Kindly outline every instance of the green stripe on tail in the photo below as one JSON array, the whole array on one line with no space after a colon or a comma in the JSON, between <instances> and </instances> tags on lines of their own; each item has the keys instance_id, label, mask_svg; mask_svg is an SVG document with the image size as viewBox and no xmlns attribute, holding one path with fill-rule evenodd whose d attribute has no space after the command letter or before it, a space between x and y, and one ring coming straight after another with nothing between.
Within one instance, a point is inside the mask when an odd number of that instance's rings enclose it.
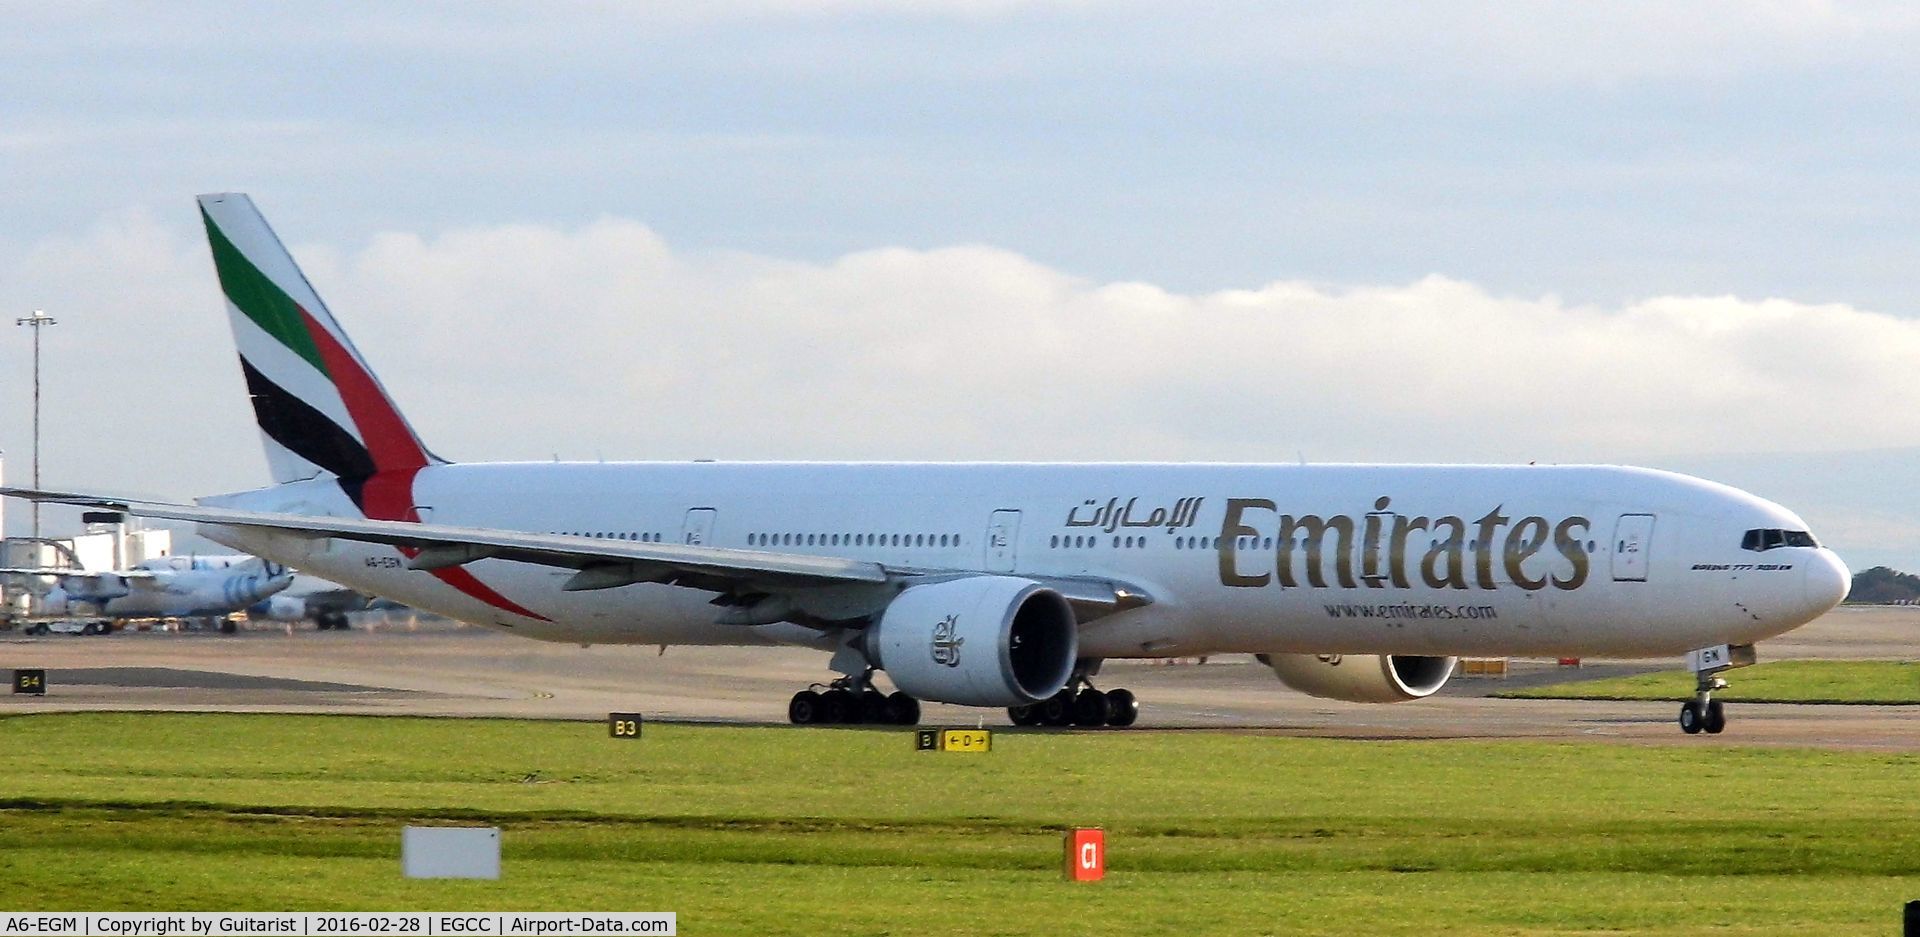
<instances>
[{"instance_id":1,"label":"green stripe on tail","mask_svg":"<svg viewBox=\"0 0 1920 937\"><path fill-rule=\"evenodd\" d=\"M266 332L312 365L323 375L329 375L318 348L305 326L297 303L255 267L201 209L221 288L231 303Z\"/></svg>"}]
</instances>

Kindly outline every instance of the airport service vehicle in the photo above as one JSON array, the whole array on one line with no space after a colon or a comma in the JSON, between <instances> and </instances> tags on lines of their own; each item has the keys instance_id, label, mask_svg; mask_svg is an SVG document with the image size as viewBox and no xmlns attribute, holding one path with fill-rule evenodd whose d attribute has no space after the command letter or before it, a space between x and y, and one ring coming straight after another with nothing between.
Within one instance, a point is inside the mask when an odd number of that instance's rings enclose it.
<instances>
[{"instance_id":1,"label":"airport service vehicle","mask_svg":"<svg viewBox=\"0 0 1920 937\"><path fill-rule=\"evenodd\" d=\"M31 620L21 631L28 635L68 634L73 635L104 635L111 634L113 630L112 623L107 620L52 619L52 620Z\"/></svg>"},{"instance_id":2,"label":"airport service vehicle","mask_svg":"<svg viewBox=\"0 0 1920 937\"><path fill-rule=\"evenodd\" d=\"M37 618L51 619L41 631L66 630L53 622L74 617L90 619L83 634L103 633L111 628L103 620L176 619L205 619L230 633L237 629L229 616L288 588L293 576L285 566L250 555L156 557L124 570L91 571L67 569L0 568L0 573L23 577L53 577L56 583L38 598Z\"/></svg>"},{"instance_id":3,"label":"airport service vehicle","mask_svg":"<svg viewBox=\"0 0 1920 937\"><path fill-rule=\"evenodd\" d=\"M802 645L828 652L836 680L792 697L790 721L918 721L919 700L1008 709L1015 723L1131 725L1139 704L1127 690L1094 688L1102 660L1256 653L1288 687L1328 698L1389 703L1431 696L1451 675L1457 655L1656 657L1693 652L1700 688L1680 713L1686 732L1721 731L1720 671L1750 660L1751 643L1806 623L1842 600L1848 572L1791 511L1745 492L1681 474L1618 466L764 463L451 463L430 453L246 195L203 195L200 206L275 486L175 505L17 488L11 494L199 523L205 536L377 595L534 639L583 643ZM873 680L883 670L896 691L883 697Z\"/></svg>"}]
</instances>

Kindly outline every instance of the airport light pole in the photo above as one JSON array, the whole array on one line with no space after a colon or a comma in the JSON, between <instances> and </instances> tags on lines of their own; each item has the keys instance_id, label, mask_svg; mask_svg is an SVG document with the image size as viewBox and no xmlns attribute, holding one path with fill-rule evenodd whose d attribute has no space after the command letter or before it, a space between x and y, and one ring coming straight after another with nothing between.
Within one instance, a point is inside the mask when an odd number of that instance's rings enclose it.
<instances>
[{"instance_id":1,"label":"airport light pole","mask_svg":"<svg viewBox=\"0 0 1920 937\"><path fill-rule=\"evenodd\" d=\"M31 316L16 318L16 326L29 326L33 331L33 405L32 428L32 486L38 490L40 486L40 419L41 397L40 363L41 331L43 326L57 325L57 320L36 309ZM40 519L40 505L37 500L32 502L32 537L37 540L41 536Z\"/></svg>"}]
</instances>

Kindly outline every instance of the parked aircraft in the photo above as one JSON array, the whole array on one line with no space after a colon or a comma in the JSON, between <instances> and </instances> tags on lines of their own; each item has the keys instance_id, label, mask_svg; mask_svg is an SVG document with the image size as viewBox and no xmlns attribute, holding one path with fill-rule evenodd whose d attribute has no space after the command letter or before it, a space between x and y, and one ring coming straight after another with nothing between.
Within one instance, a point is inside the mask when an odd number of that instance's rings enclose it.
<instances>
[{"instance_id":1,"label":"parked aircraft","mask_svg":"<svg viewBox=\"0 0 1920 937\"><path fill-rule=\"evenodd\" d=\"M293 574L282 565L252 556L177 556L150 559L125 570L96 571L30 568L0 568L0 573L30 580L53 576L55 584L38 597L38 619L208 619L229 632L236 630L229 616L288 588ZM99 621L90 630L105 631L105 621Z\"/></svg>"},{"instance_id":2,"label":"parked aircraft","mask_svg":"<svg viewBox=\"0 0 1920 937\"><path fill-rule=\"evenodd\" d=\"M1255 653L1292 688L1336 699L1388 702L1428 697L1451 676L1456 655L1665 656L1690 652L1700 679L1679 720L1688 733L1724 727L1720 671L1751 659L1750 644L1813 620L1846 595L1848 571L1793 512L1746 492L1679 474L1619 466L751 463L449 463L426 448L246 195L201 196L202 214L276 485L179 505L16 488L14 495L198 522L210 538L434 612L533 638L580 643L799 644L831 652L829 691L801 690L789 704L790 720L917 721L919 700L1008 708L1016 723L1132 724L1138 709L1131 692L1093 687L1103 659ZM872 681L883 670L897 691L883 697Z\"/></svg>"},{"instance_id":3,"label":"parked aircraft","mask_svg":"<svg viewBox=\"0 0 1920 937\"><path fill-rule=\"evenodd\" d=\"M348 630L351 625L346 615L384 604L361 593L330 581L307 575L297 575L289 588L249 607L246 611L250 619L280 622L313 622L318 630Z\"/></svg>"}]
</instances>

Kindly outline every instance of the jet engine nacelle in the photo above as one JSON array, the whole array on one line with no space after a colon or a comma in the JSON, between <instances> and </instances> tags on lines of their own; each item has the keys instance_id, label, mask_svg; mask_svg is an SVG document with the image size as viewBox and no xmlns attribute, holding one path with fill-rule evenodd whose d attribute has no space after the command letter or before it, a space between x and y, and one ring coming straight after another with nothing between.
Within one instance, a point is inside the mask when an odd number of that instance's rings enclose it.
<instances>
[{"instance_id":1,"label":"jet engine nacelle","mask_svg":"<svg viewBox=\"0 0 1920 937\"><path fill-rule=\"evenodd\" d=\"M307 603L304 597L280 595L275 595L251 606L247 611L250 618L282 622L299 622L308 619Z\"/></svg>"},{"instance_id":2,"label":"jet engine nacelle","mask_svg":"<svg viewBox=\"0 0 1920 937\"><path fill-rule=\"evenodd\" d=\"M102 603L130 595L131 589L127 578L116 575L96 575L92 576L63 576L60 581L62 590L70 600L91 603Z\"/></svg>"},{"instance_id":3,"label":"jet engine nacelle","mask_svg":"<svg viewBox=\"0 0 1920 937\"><path fill-rule=\"evenodd\" d=\"M1055 695L1069 680L1077 652L1077 626L1071 606L1060 594L1033 581L1009 576L976 576L908 588L895 597L866 635L866 649L899 689L919 699L958 704L993 707L1024 705Z\"/></svg>"},{"instance_id":4,"label":"jet engine nacelle","mask_svg":"<svg viewBox=\"0 0 1920 937\"><path fill-rule=\"evenodd\" d=\"M30 607L34 615L46 617L57 617L67 615L71 604L65 589L56 587L34 598Z\"/></svg>"},{"instance_id":5,"label":"jet engine nacelle","mask_svg":"<svg viewBox=\"0 0 1920 937\"><path fill-rule=\"evenodd\" d=\"M1277 654L1259 656L1289 688L1317 697L1368 703L1402 702L1427 697L1439 690L1452 674L1457 658L1391 655L1329 655Z\"/></svg>"}]
</instances>

